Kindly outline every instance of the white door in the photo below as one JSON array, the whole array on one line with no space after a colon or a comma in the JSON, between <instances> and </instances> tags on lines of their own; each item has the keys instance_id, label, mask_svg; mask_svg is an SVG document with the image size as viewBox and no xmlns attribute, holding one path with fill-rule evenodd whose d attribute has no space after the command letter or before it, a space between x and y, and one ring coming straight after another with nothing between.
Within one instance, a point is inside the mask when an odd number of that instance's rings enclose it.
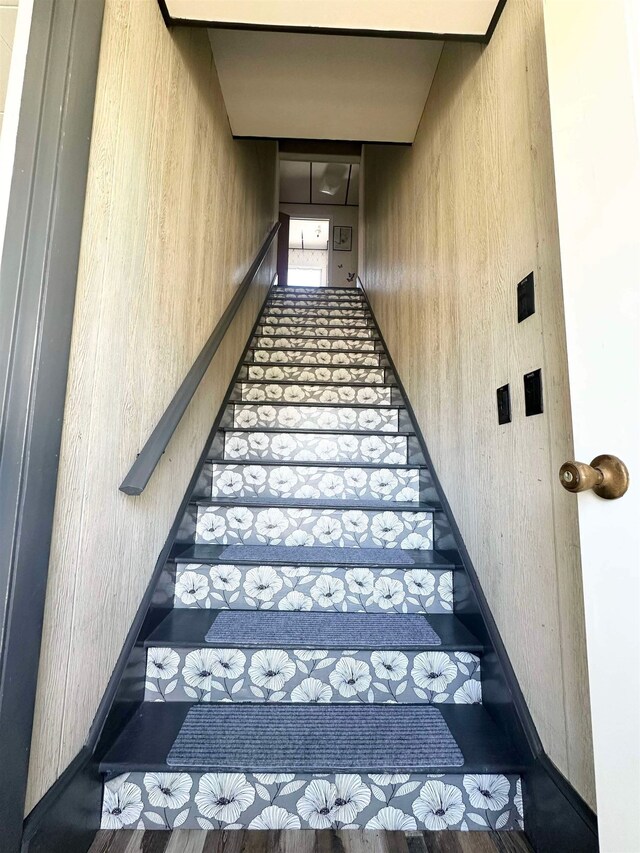
<instances>
[{"instance_id":1,"label":"white door","mask_svg":"<svg viewBox=\"0 0 640 853\"><path fill-rule=\"evenodd\" d=\"M578 500L600 842L602 853L638 853L640 849L640 144L639 7L636 0L545 0L545 23L554 154L573 426L576 459L588 463L598 454L611 453L625 461L632 479L628 493L618 500L605 501L588 492L560 499Z\"/></svg>"}]
</instances>

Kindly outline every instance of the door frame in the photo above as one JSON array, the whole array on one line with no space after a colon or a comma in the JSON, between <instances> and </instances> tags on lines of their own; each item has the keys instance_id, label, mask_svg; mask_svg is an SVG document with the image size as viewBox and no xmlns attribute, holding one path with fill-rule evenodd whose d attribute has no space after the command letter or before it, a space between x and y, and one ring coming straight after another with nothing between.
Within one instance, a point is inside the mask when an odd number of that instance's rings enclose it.
<instances>
[{"instance_id":1,"label":"door frame","mask_svg":"<svg viewBox=\"0 0 640 853\"><path fill-rule=\"evenodd\" d=\"M0 727L0 767L10 769L13 783L0 787L0 816L3 850L12 853L20 849L38 671L73 316L104 5L104 0L34 0L18 123L15 158L9 191L6 228L0 259L0 542Z\"/></svg>"},{"instance_id":2,"label":"door frame","mask_svg":"<svg viewBox=\"0 0 640 853\"><path fill-rule=\"evenodd\" d=\"M284 214L289 217L287 237L288 242L287 261L287 268L289 263L288 255L290 238L290 226L291 220L317 222L328 222L327 257L326 283L320 287L332 287L333 285L331 272L333 264L333 246L332 242L333 226L333 215L306 215Z\"/></svg>"}]
</instances>

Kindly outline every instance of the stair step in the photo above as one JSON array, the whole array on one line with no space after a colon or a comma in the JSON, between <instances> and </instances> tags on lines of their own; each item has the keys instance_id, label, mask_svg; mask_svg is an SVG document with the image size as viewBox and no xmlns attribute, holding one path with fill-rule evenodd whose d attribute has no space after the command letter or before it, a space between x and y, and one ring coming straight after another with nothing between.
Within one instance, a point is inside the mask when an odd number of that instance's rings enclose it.
<instances>
[{"instance_id":1,"label":"stair step","mask_svg":"<svg viewBox=\"0 0 640 853\"><path fill-rule=\"evenodd\" d=\"M375 325L367 317L341 317L335 318L310 316L308 312L302 312L299 316L293 315L278 315L262 314L257 325L278 328L282 326L292 326L304 328L306 332L319 328L329 328L333 330L333 336L345 335L347 329L358 330L358 333L365 331L375 332Z\"/></svg>"},{"instance_id":2,"label":"stair step","mask_svg":"<svg viewBox=\"0 0 640 853\"><path fill-rule=\"evenodd\" d=\"M270 296L276 298L294 296L309 296L317 298L322 298L327 297L345 299L363 299L363 294L362 290L357 288L327 287L306 287L284 286L280 285L272 290Z\"/></svg>"},{"instance_id":3,"label":"stair step","mask_svg":"<svg viewBox=\"0 0 640 853\"><path fill-rule=\"evenodd\" d=\"M334 297L329 297L325 299L315 299L311 298L305 299L293 299L287 296L277 298L271 295L267 300L267 305L285 305L297 308L301 306L308 307L319 306L317 307L344 308L344 307L369 308L366 302L363 298L357 299L337 299Z\"/></svg>"},{"instance_id":4,"label":"stair step","mask_svg":"<svg viewBox=\"0 0 640 853\"><path fill-rule=\"evenodd\" d=\"M367 315L340 314L334 317L327 315L310 315L308 311L301 311L297 314L291 313L276 313L266 310L261 316L260 322L263 326L267 324L280 325L296 325L308 327L323 326L334 328L348 327L353 328L375 328L372 322Z\"/></svg>"},{"instance_id":5,"label":"stair step","mask_svg":"<svg viewBox=\"0 0 640 853\"><path fill-rule=\"evenodd\" d=\"M370 467L299 465L275 461L268 463L232 463L221 460L207 462L199 486L201 493L214 497L289 497L328 498L336 500L373 500L411 502L419 499L420 471L418 467L392 467L388 468Z\"/></svg>"},{"instance_id":6,"label":"stair step","mask_svg":"<svg viewBox=\"0 0 640 853\"><path fill-rule=\"evenodd\" d=\"M267 363L276 364L307 364L321 366L325 365L346 366L356 366L360 365L378 367L380 363L381 353L374 353L330 351L280 350L254 348L248 351L245 363L263 364Z\"/></svg>"},{"instance_id":7,"label":"stair step","mask_svg":"<svg viewBox=\"0 0 640 853\"><path fill-rule=\"evenodd\" d=\"M224 455L225 460L252 460L259 461L263 458L285 458L289 461L364 462L375 462L382 465L405 464L414 460L419 450L409 452L409 438L415 439L414 434L404 433L382 435L375 433L355 433L347 431L306 431L288 432L276 429L253 431L224 429Z\"/></svg>"},{"instance_id":8,"label":"stair step","mask_svg":"<svg viewBox=\"0 0 640 853\"><path fill-rule=\"evenodd\" d=\"M331 547L377 547L427 549L433 547L433 509L430 505L375 502L351 504L324 500L278 500L271 498L266 500L245 500L240 504L235 500L198 502L195 524L195 543L264 545L267 552L271 545L294 545L307 547L318 543Z\"/></svg>"},{"instance_id":9,"label":"stair step","mask_svg":"<svg viewBox=\"0 0 640 853\"><path fill-rule=\"evenodd\" d=\"M458 769L465 773L501 774L520 773L526 769L521 757L482 705L443 705L439 707L391 704L379 706L348 704L338 706L268 703L249 705L212 704L199 706L188 703L142 703L100 763L100 771L111 775L130 772L243 772L264 773L302 772L313 773L342 773L358 771L364 773L446 773ZM216 749L200 764L167 762L168 756L191 708L198 708L202 713L192 737L196 743L212 737ZM451 758L442 756L429 761L420 755L418 740L429 735L433 711L441 714L462 754L463 764L448 764ZM279 721L287 718L286 737L281 738ZM327 745L337 747L330 756L324 751ZM382 729L377 726L380 712L384 713ZM399 736L399 728L406 728L404 736ZM289 726L295 719L293 735Z\"/></svg>"},{"instance_id":10,"label":"stair step","mask_svg":"<svg viewBox=\"0 0 640 853\"><path fill-rule=\"evenodd\" d=\"M175 608L250 610L262 608L291 612L387 613L391 612L431 614L452 613L453 583L453 570L440 567L418 568L411 564L389 568L356 566L304 565L281 565L273 561L266 565L225 562L190 562L181 560L175 563L172 581L167 583L166 601L172 600ZM256 578L261 578L262 592L256 597Z\"/></svg>"},{"instance_id":11,"label":"stair step","mask_svg":"<svg viewBox=\"0 0 640 853\"><path fill-rule=\"evenodd\" d=\"M348 385L335 385L320 382L302 383L294 381L274 382L244 381L240 380L237 387L241 400L247 402L260 402L264 401L290 403L313 402L347 406L351 404L374 406L391 406L393 386L379 384L375 385L352 384Z\"/></svg>"},{"instance_id":12,"label":"stair step","mask_svg":"<svg viewBox=\"0 0 640 853\"><path fill-rule=\"evenodd\" d=\"M303 402L297 405L272 403L270 397L261 401L258 393L258 402L233 403L233 426L242 429L279 427L293 431L303 429L369 431L376 429L381 432L394 433L399 431L399 408L388 406L374 407L341 405L333 402L329 405L312 405L313 398L303 398ZM243 400L250 396L252 400L256 400L256 394L249 395L244 392L246 387L242 385ZM303 393L308 386L292 386Z\"/></svg>"},{"instance_id":13,"label":"stair step","mask_svg":"<svg viewBox=\"0 0 640 853\"><path fill-rule=\"evenodd\" d=\"M275 648L289 650L339 650L348 648L374 651L381 648L402 651L420 651L426 649L467 652L480 656L484 650L483 644L453 615L391 614L348 613L288 612L272 610L232 611L228 609L196 610L184 608L171 610L145 641L145 647L163 647L190 648L204 646L215 648Z\"/></svg>"},{"instance_id":14,"label":"stair step","mask_svg":"<svg viewBox=\"0 0 640 853\"><path fill-rule=\"evenodd\" d=\"M358 613L321 613L266 611L216 611L180 610L171 612L147 639L146 701L190 701L277 702L319 701L332 704L346 702L451 703L466 704L481 703L480 664L481 645L453 616L429 617L440 625L437 632L422 614L397 615ZM267 576L256 569L256 588Z\"/></svg>"},{"instance_id":15,"label":"stair step","mask_svg":"<svg viewBox=\"0 0 640 853\"><path fill-rule=\"evenodd\" d=\"M357 287L324 286L320 287L307 286L279 285L270 291L270 296L275 297L285 297L303 295L318 298L322 298L327 297L344 299L351 298L363 298L363 290Z\"/></svg>"},{"instance_id":16,"label":"stair step","mask_svg":"<svg viewBox=\"0 0 640 853\"><path fill-rule=\"evenodd\" d=\"M365 548L361 549L349 548L332 548L330 555L335 562L327 562L327 549L323 547L306 547L302 553L300 548L281 546L270 546L270 560L273 565L290 567L297 562L302 562L304 557L304 567L328 568L326 570L342 566L349 568L357 566L374 569L389 570L391 566L400 566L407 571L419 569L452 571L461 567L461 563L456 554L435 550L402 550L399 554L395 549ZM170 559L178 563L197 563L216 565L233 562L242 566L260 565L263 561L257 556L250 556L251 549L242 547L187 543L176 543L172 549ZM402 557L402 563L398 563L397 557ZM235 553L231 559L230 552Z\"/></svg>"},{"instance_id":17,"label":"stair step","mask_svg":"<svg viewBox=\"0 0 640 853\"><path fill-rule=\"evenodd\" d=\"M286 304L276 305L267 303L264 309L262 316L279 317L330 318L342 319L347 318L357 318L370 320L371 315L365 304L357 307L322 307L306 305L303 307L297 307Z\"/></svg>"},{"instance_id":18,"label":"stair step","mask_svg":"<svg viewBox=\"0 0 640 853\"><path fill-rule=\"evenodd\" d=\"M285 336L298 337L310 337L349 338L371 340L375 338L376 334L374 328L358 328L351 325L347 327L337 327L314 324L307 325L301 324L279 324L261 322L256 329L256 334L260 336L268 336L281 337Z\"/></svg>"},{"instance_id":19,"label":"stair step","mask_svg":"<svg viewBox=\"0 0 640 853\"><path fill-rule=\"evenodd\" d=\"M325 336L308 336L302 337L279 334L275 336L271 334L265 335L256 334L251 341L251 346L255 348L281 349L322 350L376 352L377 341L370 339L345 337L341 338L329 338Z\"/></svg>"},{"instance_id":20,"label":"stair step","mask_svg":"<svg viewBox=\"0 0 640 853\"><path fill-rule=\"evenodd\" d=\"M254 381L273 383L284 382L296 382L359 385L381 385L396 386L395 382L388 381L386 375L386 368L382 367L324 366L314 367L306 365L273 365L269 366L255 365L247 365L242 368L239 378Z\"/></svg>"}]
</instances>

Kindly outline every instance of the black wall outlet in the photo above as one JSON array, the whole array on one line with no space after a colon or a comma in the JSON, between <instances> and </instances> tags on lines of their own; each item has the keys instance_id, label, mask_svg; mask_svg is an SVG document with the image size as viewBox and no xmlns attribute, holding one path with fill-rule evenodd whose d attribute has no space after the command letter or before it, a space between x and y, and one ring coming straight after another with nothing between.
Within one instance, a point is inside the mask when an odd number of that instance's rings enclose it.
<instances>
[{"instance_id":1,"label":"black wall outlet","mask_svg":"<svg viewBox=\"0 0 640 853\"><path fill-rule=\"evenodd\" d=\"M535 313L535 302L534 275L532 271L528 276L518 283L517 288L518 318L518 323Z\"/></svg>"},{"instance_id":2,"label":"black wall outlet","mask_svg":"<svg viewBox=\"0 0 640 853\"><path fill-rule=\"evenodd\" d=\"M499 424L506 424L511 422L511 405L509 383L497 389L497 399L498 421Z\"/></svg>"},{"instance_id":3,"label":"black wall outlet","mask_svg":"<svg viewBox=\"0 0 640 853\"><path fill-rule=\"evenodd\" d=\"M541 368L524 375L525 412L526 416L532 416L543 412L542 383Z\"/></svg>"}]
</instances>

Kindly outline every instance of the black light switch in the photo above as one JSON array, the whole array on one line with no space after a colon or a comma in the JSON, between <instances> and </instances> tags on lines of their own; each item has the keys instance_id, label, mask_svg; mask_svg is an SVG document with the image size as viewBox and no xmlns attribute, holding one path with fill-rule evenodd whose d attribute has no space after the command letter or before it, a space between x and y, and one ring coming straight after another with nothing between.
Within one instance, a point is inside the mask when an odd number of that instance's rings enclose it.
<instances>
[{"instance_id":1,"label":"black light switch","mask_svg":"<svg viewBox=\"0 0 640 853\"><path fill-rule=\"evenodd\" d=\"M497 398L498 420L499 424L511 423L511 406L509 385L507 384L497 389Z\"/></svg>"},{"instance_id":2,"label":"black light switch","mask_svg":"<svg viewBox=\"0 0 640 853\"><path fill-rule=\"evenodd\" d=\"M526 416L532 416L543 412L542 387L541 369L536 370L524 375L525 412Z\"/></svg>"},{"instance_id":3,"label":"black light switch","mask_svg":"<svg viewBox=\"0 0 640 853\"><path fill-rule=\"evenodd\" d=\"M518 323L535 313L534 273L532 272L518 284L517 289L518 317Z\"/></svg>"}]
</instances>

